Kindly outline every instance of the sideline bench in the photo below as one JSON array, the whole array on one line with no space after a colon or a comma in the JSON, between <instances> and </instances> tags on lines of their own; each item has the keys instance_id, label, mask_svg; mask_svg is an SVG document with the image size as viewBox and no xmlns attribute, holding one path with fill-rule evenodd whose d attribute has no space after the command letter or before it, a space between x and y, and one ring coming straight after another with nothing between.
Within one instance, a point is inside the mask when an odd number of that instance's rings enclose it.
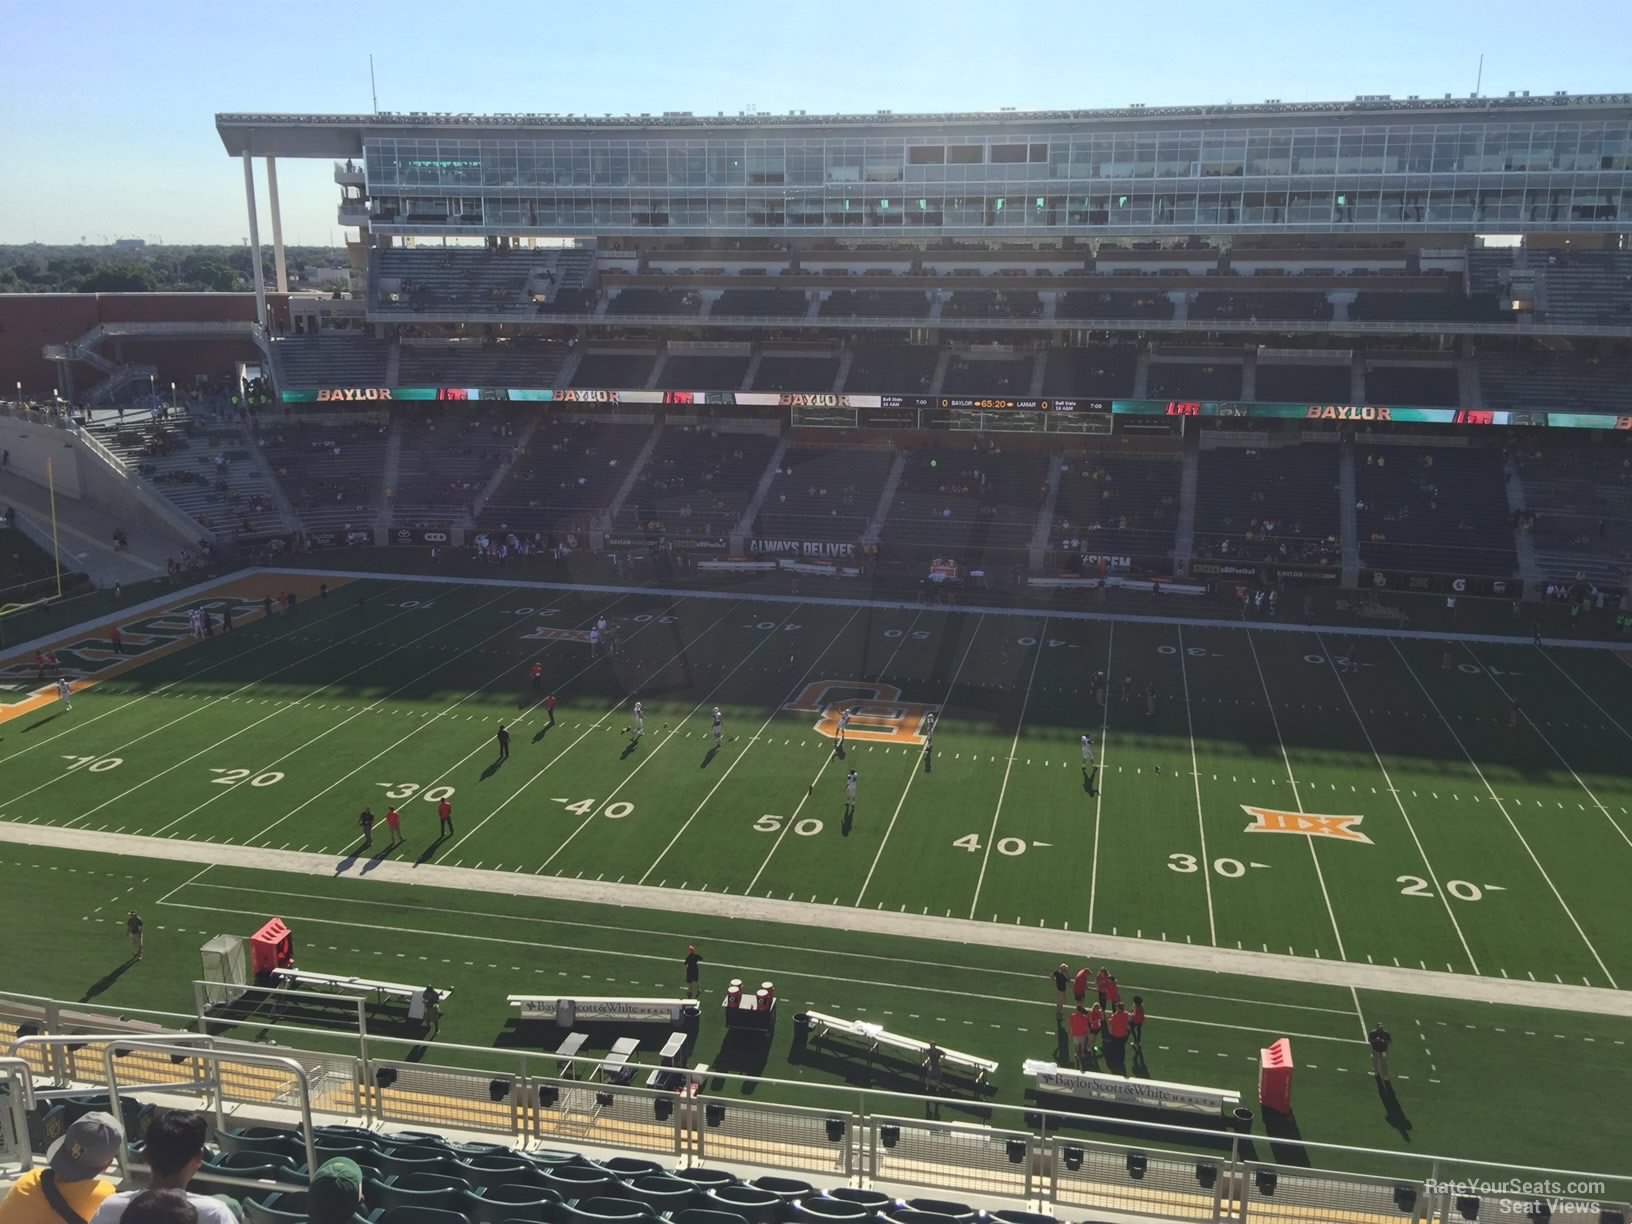
<instances>
[{"instance_id":1,"label":"sideline bench","mask_svg":"<svg viewBox=\"0 0 1632 1224\"><path fill-rule=\"evenodd\" d=\"M1119 1075L1077 1070L1041 1060L1025 1060L1022 1073L1035 1079L1037 1094L1063 1095L1082 1100L1228 1118L1242 1105L1240 1092L1157 1080L1127 1078Z\"/></svg>"},{"instance_id":2,"label":"sideline bench","mask_svg":"<svg viewBox=\"0 0 1632 1224\"><path fill-rule=\"evenodd\" d=\"M594 1073L595 1077L603 1082L619 1085L627 1084L633 1077L635 1070L630 1061L639 1044L637 1038L622 1038L615 1042L606 1058L597 1065Z\"/></svg>"},{"instance_id":3,"label":"sideline bench","mask_svg":"<svg viewBox=\"0 0 1632 1224\"><path fill-rule=\"evenodd\" d=\"M271 975L276 982L290 987L320 989L329 993L362 995L377 1003L393 1000L408 1003L410 1018L420 1018L423 1014L423 995L426 987L368 979L352 976L329 974L287 967L272 970ZM436 988L441 1002L445 1004L452 993L451 989Z\"/></svg>"},{"instance_id":4,"label":"sideline bench","mask_svg":"<svg viewBox=\"0 0 1632 1224\"><path fill-rule=\"evenodd\" d=\"M700 1011L698 1000L678 999L509 995L506 1004L518 1011L522 1019L553 1019L560 1027L569 1028L580 1022L668 1023L679 1028L689 1018L694 1022Z\"/></svg>"},{"instance_id":5,"label":"sideline bench","mask_svg":"<svg viewBox=\"0 0 1632 1224\"><path fill-rule=\"evenodd\" d=\"M880 1024L844 1019L816 1012L807 1012L805 1018L810 1030L811 1043L816 1044L826 1037L835 1036L846 1037L866 1046L869 1053L875 1052L882 1046L908 1053L921 1062L927 1055L930 1042L890 1032ZM977 1085L983 1083L998 1071L998 1062L940 1047L937 1042L943 1068L957 1069L972 1074Z\"/></svg>"}]
</instances>

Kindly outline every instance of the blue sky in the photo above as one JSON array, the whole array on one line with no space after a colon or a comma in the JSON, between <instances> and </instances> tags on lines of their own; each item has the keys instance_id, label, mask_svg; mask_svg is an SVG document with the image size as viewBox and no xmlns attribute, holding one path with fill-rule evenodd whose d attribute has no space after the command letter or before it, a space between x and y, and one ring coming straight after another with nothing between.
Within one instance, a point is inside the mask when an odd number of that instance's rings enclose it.
<instances>
[{"instance_id":1,"label":"blue sky","mask_svg":"<svg viewBox=\"0 0 1632 1224\"><path fill-rule=\"evenodd\" d=\"M1605 92L1632 89L1628 1L1374 0L1337 4L1308 0L993 2L870 0L556 3L262 0L0 1L6 55L0 73L0 242L99 242L126 236L173 242L238 242L247 232L240 169L225 156L212 124L216 111L368 111L368 53L375 55L380 107L387 110L640 112L949 110L1351 98L1358 94L1470 94L1485 51L1484 92ZM287 242L338 242L330 164L282 162L278 168Z\"/></svg>"}]
</instances>

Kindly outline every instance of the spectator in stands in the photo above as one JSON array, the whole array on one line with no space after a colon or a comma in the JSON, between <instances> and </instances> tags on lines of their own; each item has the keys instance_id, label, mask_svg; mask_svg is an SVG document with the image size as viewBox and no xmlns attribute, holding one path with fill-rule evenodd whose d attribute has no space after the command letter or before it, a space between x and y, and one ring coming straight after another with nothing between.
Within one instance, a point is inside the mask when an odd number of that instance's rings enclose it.
<instances>
[{"instance_id":1,"label":"spectator in stands","mask_svg":"<svg viewBox=\"0 0 1632 1224\"><path fill-rule=\"evenodd\" d=\"M361 1206L363 1195L363 1180L360 1168L354 1161L342 1157L329 1160L319 1167L309 1186L307 1194L307 1224L348 1224Z\"/></svg>"},{"instance_id":2,"label":"spectator in stands","mask_svg":"<svg viewBox=\"0 0 1632 1224\"><path fill-rule=\"evenodd\" d=\"M32 1169L20 1176L0 1203L0 1224L63 1224L72 1217L88 1221L115 1190L113 1183L101 1177L119 1154L124 1134L120 1123L108 1113L94 1112L81 1116L48 1151L44 1167Z\"/></svg>"},{"instance_id":3,"label":"spectator in stands","mask_svg":"<svg viewBox=\"0 0 1632 1224\"><path fill-rule=\"evenodd\" d=\"M203 1162L206 1152L207 1123L203 1115L196 1112L176 1109L158 1109L150 1118L142 1158L151 1168L149 1191L176 1191L191 1201L198 1224L235 1224L241 1217L234 1201L189 1193L186 1188ZM128 1210L139 1196L137 1191L124 1191L107 1198L97 1210L90 1224L118 1224L130 1218Z\"/></svg>"},{"instance_id":4,"label":"spectator in stands","mask_svg":"<svg viewBox=\"0 0 1632 1224\"><path fill-rule=\"evenodd\" d=\"M149 1189L136 1194L123 1212L123 1219L130 1224L200 1224L201 1216L194 1202L185 1191L173 1189Z\"/></svg>"}]
</instances>

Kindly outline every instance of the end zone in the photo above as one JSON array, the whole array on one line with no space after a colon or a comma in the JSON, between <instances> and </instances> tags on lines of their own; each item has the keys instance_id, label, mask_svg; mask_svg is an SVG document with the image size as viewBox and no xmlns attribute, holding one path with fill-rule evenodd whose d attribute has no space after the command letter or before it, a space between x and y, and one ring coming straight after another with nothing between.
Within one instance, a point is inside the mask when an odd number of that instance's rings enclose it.
<instances>
[{"instance_id":1,"label":"end zone","mask_svg":"<svg viewBox=\"0 0 1632 1224\"><path fill-rule=\"evenodd\" d=\"M352 580L318 573L274 573L247 571L216 583L195 587L30 643L0 658L0 724L44 707L56 700L56 680L67 677L72 693L87 690L104 680L123 675L152 660L172 654L194 643L185 612L201 606L219 617L229 609L238 625L265 616L265 600L292 593L298 602L317 597L324 582L335 591ZM59 665L43 677L34 653L55 653ZM116 624L122 637L122 652L115 651L107 633Z\"/></svg>"}]
</instances>

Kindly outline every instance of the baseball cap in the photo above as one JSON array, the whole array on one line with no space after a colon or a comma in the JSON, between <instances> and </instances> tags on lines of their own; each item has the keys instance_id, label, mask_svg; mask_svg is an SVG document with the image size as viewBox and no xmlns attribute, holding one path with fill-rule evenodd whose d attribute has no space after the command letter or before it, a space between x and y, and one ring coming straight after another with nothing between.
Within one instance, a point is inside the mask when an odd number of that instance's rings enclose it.
<instances>
[{"instance_id":1,"label":"baseball cap","mask_svg":"<svg viewBox=\"0 0 1632 1224\"><path fill-rule=\"evenodd\" d=\"M310 1224L346 1224L356 1212L361 1200L362 1184L362 1173L357 1163L347 1158L333 1158L319 1167L309 1186L307 1193L307 1217Z\"/></svg>"},{"instance_id":2,"label":"baseball cap","mask_svg":"<svg viewBox=\"0 0 1632 1224\"><path fill-rule=\"evenodd\" d=\"M77 1182L91 1179L102 1173L113 1161L120 1151L124 1136L123 1128L118 1120L103 1111L84 1114L68 1127L63 1136L47 1152L47 1163L59 1180L66 1182Z\"/></svg>"}]
</instances>

